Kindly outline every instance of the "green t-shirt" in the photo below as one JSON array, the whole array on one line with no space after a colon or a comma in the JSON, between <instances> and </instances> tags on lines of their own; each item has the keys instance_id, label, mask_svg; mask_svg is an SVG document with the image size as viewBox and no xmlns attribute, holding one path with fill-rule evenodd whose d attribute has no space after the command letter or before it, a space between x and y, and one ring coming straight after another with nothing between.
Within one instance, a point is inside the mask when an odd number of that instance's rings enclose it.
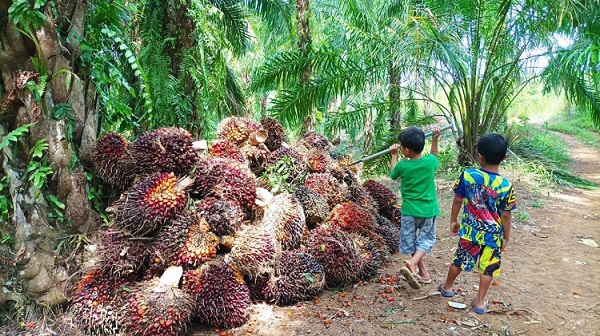
<instances>
[{"instance_id":1,"label":"green t-shirt","mask_svg":"<svg viewBox=\"0 0 600 336\"><path fill-rule=\"evenodd\" d=\"M436 190L434 179L435 171L438 167L438 158L434 155L427 155L423 157L415 160L399 161L392 170L389 176L394 180L401 178L402 214L404 215L421 218L431 218L437 216L439 212Z\"/></svg>"}]
</instances>

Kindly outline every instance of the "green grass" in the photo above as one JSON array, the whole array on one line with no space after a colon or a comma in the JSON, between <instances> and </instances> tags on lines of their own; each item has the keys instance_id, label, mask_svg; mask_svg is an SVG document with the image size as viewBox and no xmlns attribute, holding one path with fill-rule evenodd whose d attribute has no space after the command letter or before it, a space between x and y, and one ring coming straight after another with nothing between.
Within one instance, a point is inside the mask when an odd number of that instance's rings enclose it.
<instances>
[{"instance_id":1,"label":"green grass","mask_svg":"<svg viewBox=\"0 0 600 336\"><path fill-rule=\"evenodd\" d=\"M597 129L594 125L589 115L584 114L580 112L572 112L570 113L564 113L551 120L547 124L547 128L550 130L556 131L573 135L583 142L587 145L600 149L600 137Z\"/></svg>"}]
</instances>

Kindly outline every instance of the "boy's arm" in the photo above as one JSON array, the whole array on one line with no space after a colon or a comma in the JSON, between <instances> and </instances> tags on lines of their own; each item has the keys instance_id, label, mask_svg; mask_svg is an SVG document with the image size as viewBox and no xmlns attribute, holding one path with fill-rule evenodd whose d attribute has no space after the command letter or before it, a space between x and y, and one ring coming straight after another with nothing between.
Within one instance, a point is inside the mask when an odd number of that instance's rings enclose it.
<instances>
[{"instance_id":1,"label":"boy's arm","mask_svg":"<svg viewBox=\"0 0 600 336\"><path fill-rule=\"evenodd\" d=\"M398 146L399 145L395 144L390 147L392 158L391 156L390 170L390 174L396 165L398 160Z\"/></svg>"},{"instance_id":2,"label":"boy's arm","mask_svg":"<svg viewBox=\"0 0 600 336\"><path fill-rule=\"evenodd\" d=\"M501 247L502 251L506 251L506 247L509 241L512 225L512 215L511 211L502 211L501 216L503 231L502 245Z\"/></svg>"},{"instance_id":3,"label":"boy's arm","mask_svg":"<svg viewBox=\"0 0 600 336\"><path fill-rule=\"evenodd\" d=\"M438 148L438 139L441 133L439 128L437 127L435 127L432 131L433 133L432 138L432 142L431 147L430 154L437 156L438 156L439 151Z\"/></svg>"},{"instance_id":4,"label":"boy's arm","mask_svg":"<svg viewBox=\"0 0 600 336\"><path fill-rule=\"evenodd\" d=\"M450 230L452 234L458 234L459 229L458 216L459 213L463 202L463 198L457 195L455 195L452 207L450 219L451 221L450 226Z\"/></svg>"}]
</instances>

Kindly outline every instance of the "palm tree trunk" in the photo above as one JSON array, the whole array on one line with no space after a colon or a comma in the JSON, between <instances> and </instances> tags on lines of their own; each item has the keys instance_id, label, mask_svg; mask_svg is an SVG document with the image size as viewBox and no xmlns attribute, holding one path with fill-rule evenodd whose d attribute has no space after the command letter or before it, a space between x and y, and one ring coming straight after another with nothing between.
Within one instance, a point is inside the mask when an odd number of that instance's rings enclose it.
<instances>
[{"instance_id":1,"label":"palm tree trunk","mask_svg":"<svg viewBox=\"0 0 600 336\"><path fill-rule=\"evenodd\" d=\"M297 0L296 7L296 12L297 16L296 21L296 25L298 37L298 50L304 55L308 55L312 44L310 29L310 17L309 0ZM301 127L301 134L316 130L316 122L314 114L310 113L304 120ZM300 79L300 83L307 83L310 79L312 70L310 66L308 66L303 69Z\"/></svg>"},{"instance_id":2,"label":"palm tree trunk","mask_svg":"<svg viewBox=\"0 0 600 336\"><path fill-rule=\"evenodd\" d=\"M400 74L400 70L394 64L390 64L389 69L389 83L388 98L390 103L389 112L389 120L391 129L394 130L400 129L402 125L401 121L402 113L400 106L400 97L401 93L400 91L399 84L401 79Z\"/></svg>"}]
</instances>

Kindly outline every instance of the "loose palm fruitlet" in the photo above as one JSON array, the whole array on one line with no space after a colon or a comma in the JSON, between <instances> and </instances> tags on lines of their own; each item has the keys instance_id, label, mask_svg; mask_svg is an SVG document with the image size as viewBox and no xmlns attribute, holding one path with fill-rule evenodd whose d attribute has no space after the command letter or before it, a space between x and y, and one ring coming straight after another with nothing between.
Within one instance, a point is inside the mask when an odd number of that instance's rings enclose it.
<instances>
[{"instance_id":1,"label":"loose palm fruitlet","mask_svg":"<svg viewBox=\"0 0 600 336\"><path fill-rule=\"evenodd\" d=\"M363 186L369 193L376 202L378 206L379 213L385 217L393 221L397 200L395 193L383 184L373 180L368 180L363 183Z\"/></svg>"},{"instance_id":2,"label":"loose palm fruitlet","mask_svg":"<svg viewBox=\"0 0 600 336\"><path fill-rule=\"evenodd\" d=\"M283 126L281 124L278 120L271 118L263 118L260 122L262 127L266 131L268 136L264 143L270 151L274 151L280 148L283 142L286 142L286 137Z\"/></svg>"},{"instance_id":3,"label":"loose palm fruitlet","mask_svg":"<svg viewBox=\"0 0 600 336\"><path fill-rule=\"evenodd\" d=\"M187 131L181 128L170 127L168 128L161 128L143 133L132 145L132 154L135 160L136 166L139 173L172 172L179 177L189 174L190 171L198 159L196 153L192 147L192 135Z\"/></svg>"},{"instance_id":4,"label":"loose palm fruitlet","mask_svg":"<svg viewBox=\"0 0 600 336\"><path fill-rule=\"evenodd\" d=\"M299 247L301 238L306 227L305 215L301 204L294 195L283 193L274 196L267 206L263 217L260 226L268 230L272 230L275 234L275 238L280 242L283 250L291 250Z\"/></svg>"},{"instance_id":5,"label":"loose palm fruitlet","mask_svg":"<svg viewBox=\"0 0 600 336\"><path fill-rule=\"evenodd\" d=\"M173 219L184 210L187 204L188 198L184 190L189 180L185 178L180 184L174 173L160 173L140 181L136 184L127 192L121 195L121 198L113 206L115 227L127 231L135 236L153 235L162 226L167 222Z\"/></svg>"},{"instance_id":6,"label":"loose palm fruitlet","mask_svg":"<svg viewBox=\"0 0 600 336\"><path fill-rule=\"evenodd\" d=\"M74 321L79 327L83 331L89 334L98 335L117 335L121 330L122 326L120 322L121 309L125 302L126 290L130 287L130 282L125 278L110 276L105 274L99 269L94 269L86 274L78 283L72 295L71 305L68 310L74 315Z\"/></svg>"},{"instance_id":7,"label":"loose palm fruitlet","mask_svg":"<svg viewBox=\"0 0 600 336\"><path fill-rule=\"evenodd\" d=\"M244 282L243 277L237 270L222 259L218 259L207 263L197 269L184 272L182 287L186 292L193 296L196 302L196 308L195 313L201 322L214 326L228 328L238 327L246 323L249 317L248 310L251 304L249 289Z\"/></svg>"},{"instance_id":8,"label":"loose palm fruitlet","mask_svg":"<svg viewBox=\"0 0 600 336\"><path fill-rule=\"evenodd\" d=\"M313 298L321 292L325 285L325 272L323 266L313 257L309 254L298 250L284 252L278 262L276 269L276 275L273 277L264 285L263 294L267 302L274 303L281 305L286 305Z\"/></svg>"},{"instance_id":9,"label":"loose palm fruitlet","mask_svg":"<svg viewBox=\"0 0 600 336\"><path fill-rule=\"evenodd\" d=\"M336 285L345 284L357 280L363 263L361 250L346 232L336 226L322 225L309 232L306 245L307 252L315 258L324 267L325 273L325 279L328 284Z\"/></svg>"},{"instance_id":10,"label":"loose palm fruitlet","mask_svg":"<svg viewBox=\"0 0 600 336\"><path fill-rule=\"evenodd\" d=\"M191 295L175 287L161 285L158 277L154 279L140 282L133 286L127 299L127 303L121 316L123 325L125 326L126 335L136 336L140 335L149 336L168 336L185 335L187 327L194 309L194 300Z\"/></svg>"},{"instance_id":11,"label":"loose palm fruitlet","mask_svg":"<svg viewBox=\"0 0 600 336\"><path fill-rule=\"evenodd\" d=\"M367 235L376 227L376 221L374 216L372 213L361 206L353 202L346 202L337 205L333 208L327 221L332 225L338 226L345 231L351 233L358 233Z\"/></svg>"},{"instance_id":12,"label":"loose palm fruitlet","mask_svg":"<svg viewBox=\"0 0 600 336\"><path fill-rule=\"evenodd\" d=\"M149 257L147 245L147 241L134 238L124 232L108 228L103 232L102 239L98 247L99 264L103 273L112 276L123 276L139 272L144 266Z\"/></svg>"},{"instance_id":13,"label":"loose palm fruitlet","mask_svg":"<svg viewBox=\"0 0 600 336\"><path fill-rule=\"evenodd\" d=\"M115 186L121 189L128 187L133 181L134 177L134 162L130 152L130 143L122 136L113 132L107 132L104 136L97 141L94 149L93 160L94 167L96 168L96 174L105 182Z\"/></svg>"},{"instance_id":14,"label":"loose palm fruitlet","mask_svg":"<svg viewBox=\"0 0 600 336\"><path fill-rule=\"evenodd\" d=\"M330 208L325 197L312 190L302 186L298 186L294 194L301 204L305 214L306 225L311 229L329 217Z\"/></svg>"}]
</instances>

